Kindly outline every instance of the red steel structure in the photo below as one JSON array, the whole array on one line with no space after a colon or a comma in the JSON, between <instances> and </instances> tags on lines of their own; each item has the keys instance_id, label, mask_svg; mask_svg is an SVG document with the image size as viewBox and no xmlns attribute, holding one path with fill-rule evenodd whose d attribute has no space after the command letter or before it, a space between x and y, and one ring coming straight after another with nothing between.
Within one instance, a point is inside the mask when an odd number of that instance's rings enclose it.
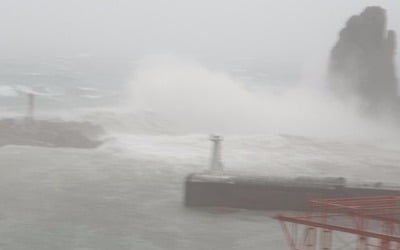
<instances>
[{"instance_id":1,"label":"red steel structure","mask_svg":"<svg viewBox=\"0 0 400 250\"><path fill-rule=\"evenodd\" d=\"M344 198L322 199L311 199L308 201L309 205L309 210L303 214L286 215L280 214L275 217L281 224L289 245L292 250L315 250L319 249L324 250L345 249L368 250L378 249L381 250L400 250L400 196L377 196L373 197L360 197ZM347 240L346 245L338 246L344 242L343 237Z\"/></svg>"}]
</instances>

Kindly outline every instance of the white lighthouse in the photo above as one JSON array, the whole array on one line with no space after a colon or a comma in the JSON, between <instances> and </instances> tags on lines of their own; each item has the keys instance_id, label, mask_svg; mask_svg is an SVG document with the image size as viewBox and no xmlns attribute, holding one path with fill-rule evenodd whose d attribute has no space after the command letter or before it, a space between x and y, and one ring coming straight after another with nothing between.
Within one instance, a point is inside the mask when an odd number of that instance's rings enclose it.
<instances>
[{"instance_id":1,"label":"white lighthouse","mask_svg":"<svg viewBox=\"0 0 400 250\"><path fill-rule=\"evenodd\" d=\"M210 138L210 139L213 143L211 154L210 169L211 174L218 175L222 175L223 173L223 165L221 159L221 141L223 140L222 136L215 135L211 135Z\"/></svg>"}]
</instances>

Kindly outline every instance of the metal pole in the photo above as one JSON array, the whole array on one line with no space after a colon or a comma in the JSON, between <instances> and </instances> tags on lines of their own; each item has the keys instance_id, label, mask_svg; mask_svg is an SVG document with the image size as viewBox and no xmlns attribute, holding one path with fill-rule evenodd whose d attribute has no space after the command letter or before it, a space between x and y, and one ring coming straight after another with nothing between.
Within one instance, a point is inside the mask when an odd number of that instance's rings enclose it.
<instances>
[{"instance_id":1,"label":"metal pole","mask_svg":"<svg viewBox=\"0 0 400 250\"><path fill-rule=\"evenodd\" d=\"M29 93L27 94L28 98L28 107L27 118L33 120L34 118L35 101L35 95L33 93Z\"/></svg>"}]
</instances>

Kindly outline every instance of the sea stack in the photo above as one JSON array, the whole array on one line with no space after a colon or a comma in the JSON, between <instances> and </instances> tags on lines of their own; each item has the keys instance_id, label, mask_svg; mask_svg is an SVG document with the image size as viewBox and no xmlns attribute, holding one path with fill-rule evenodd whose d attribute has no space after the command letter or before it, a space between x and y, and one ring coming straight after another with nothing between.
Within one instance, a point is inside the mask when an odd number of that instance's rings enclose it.
<instances>
[{"instance_id":1,"label":"sea stack","mask_svg":"<svg viewBox=\"0 0 400 250\"><path fill-rule=\"evenodd\" d=\"M387 30L386 12L382 7L372 6L366 8L361 14L352 16L347 22L344 28L340 31L338 40L331 51L329 66L329 78L331 88L335 94L341 98L347 99L355 97L360 100L368 112L377 112L394 108L398 106L397 83L395 68L396 35L393 30Z\"/></svg>"}]
</instances>

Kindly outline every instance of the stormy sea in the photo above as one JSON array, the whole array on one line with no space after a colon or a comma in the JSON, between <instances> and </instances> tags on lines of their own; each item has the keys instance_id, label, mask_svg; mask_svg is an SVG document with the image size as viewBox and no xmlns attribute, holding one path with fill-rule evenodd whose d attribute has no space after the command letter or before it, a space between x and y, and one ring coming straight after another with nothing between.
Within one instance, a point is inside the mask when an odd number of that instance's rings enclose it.
<instances>
[{"instance_id":1,"label":"stormy sea","mask_svg":"<svg viewBox=\"0 0 400 250\"><path fill-rule=\"evenodd\" d=\"M294 71L289 75L278 67L271 70L267 62L251 58L226 62L214 62L208 59L194 61L166 55L130 60L110 58L98 59L83 55L72 58L26 62L2 60L0 70L0 97L2 118L23 117L26 111L26 98L17 90L28 89L37 93L34 119L52 119L86 121L101 126L105 132L100 136L103 143L95 149L60 148L19 145L6 145L0 148L0 249L188 249L286 249L286 243L279 224L271 218L275 212L209 208L200 209L186 208L183 204L183 185L186 174L200 172L208 168L211 144L208 139L211 132L224 136L222 158L226 172L276 176L342 176L354 181L379 182L395 185L399 175L400 146L396 127L389 122L372 120L359 115L351 105L344 105L325 94L326 88L312 83L320 80Z\"/></svg>"}]
</instances>

